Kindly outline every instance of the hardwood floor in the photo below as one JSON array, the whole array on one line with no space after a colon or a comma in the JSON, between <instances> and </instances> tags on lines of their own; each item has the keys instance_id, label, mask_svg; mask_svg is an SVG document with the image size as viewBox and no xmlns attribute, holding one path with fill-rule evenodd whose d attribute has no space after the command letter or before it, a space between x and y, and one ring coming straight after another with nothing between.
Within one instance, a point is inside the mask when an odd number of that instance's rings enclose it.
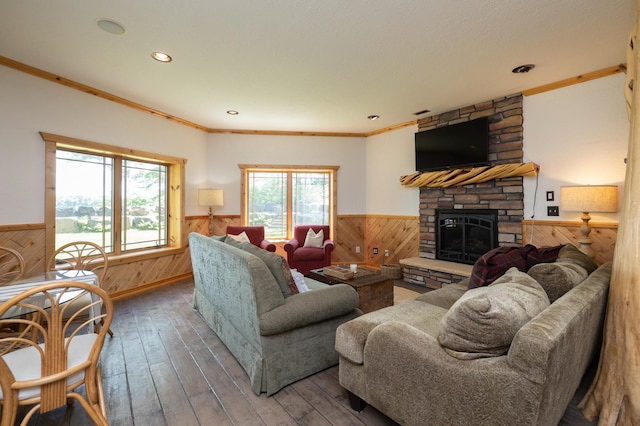
<instances>
[{"instance_id":1,"label":"hardwood floor","mask_svg":"<svg viewBox=\"0 0 640 426\"><path fill-rule=\"evenodd\" d=\"M186 280L116 302L116 314L112 326L115 336L106 340L102 356L102 368L109 423L113 425L372 425L395 425L395 423L369 405L360 414L350 409L346 393L338 382L338 366L333 367L284 388L272 397L256 396L251 390L247 375L215 334L191 307L193 280ZM76 425L91 424L82 407L75 403L70 409L63 408L36 418L29 424ZM580 389L560 424L565 425L590 425L575 407L581 396Z\"/></svg>"}]
</instances>

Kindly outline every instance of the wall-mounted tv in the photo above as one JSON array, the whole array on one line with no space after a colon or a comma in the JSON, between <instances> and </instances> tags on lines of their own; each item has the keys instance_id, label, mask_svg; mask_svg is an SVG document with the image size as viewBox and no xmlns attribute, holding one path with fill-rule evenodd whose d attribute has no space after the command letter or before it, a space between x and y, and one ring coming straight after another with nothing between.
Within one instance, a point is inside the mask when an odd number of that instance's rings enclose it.
<instances>
[{"instance_id":1,"label":"wall-mounted tv","mask_svg":"<svg viewBox=\"0 0 640 426\"><path fill-rule=\"evenodd\" d=\"M415 153L416 171L431 171L471 166L488 165L488 117L477 119L415 133Z\"/></svg>"}]
</instances>

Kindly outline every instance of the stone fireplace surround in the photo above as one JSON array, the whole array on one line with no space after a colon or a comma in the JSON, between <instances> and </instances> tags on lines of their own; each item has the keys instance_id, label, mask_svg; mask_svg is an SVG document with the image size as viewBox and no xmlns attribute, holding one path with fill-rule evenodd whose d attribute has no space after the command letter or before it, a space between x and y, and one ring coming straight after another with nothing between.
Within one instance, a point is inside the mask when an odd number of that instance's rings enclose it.
<instances>
[{"instance_id":1,"label":"stone fireplace surround","mask_svg":"<svg viewBox=\"0 0 640 426\"><path fill-rule=\"evenodd\" d=\"M419 218L420 224L420 259L406 259L402 261L404 281L434 289L459 281L470 273L471 265L464 265L446 262L436 261L436 209L496 209L498 213L498 245L522 245L522 222L524 213L522 177L510 177L477 184L458 186L446 188L420 188ZM418 131L422 131L466 121L485 116L489 116L489 158L491 166L510 163L523 163L523 119L522 94L516 94L466 107L418 120Z\"/></svg>"}]
</instances>

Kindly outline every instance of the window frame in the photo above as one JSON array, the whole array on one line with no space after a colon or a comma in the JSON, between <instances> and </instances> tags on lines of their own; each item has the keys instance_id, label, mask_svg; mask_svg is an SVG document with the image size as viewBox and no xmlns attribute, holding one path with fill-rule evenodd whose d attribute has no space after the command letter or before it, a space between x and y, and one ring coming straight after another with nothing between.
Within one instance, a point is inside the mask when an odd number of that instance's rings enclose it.
<instances>
[{"instance_id":1,"label":"window frame","mask_svg":"<svg viewBox=\"0 0 640 426\"><path fill-rule=\"evenodd\" d=\"M330 239L336 240L337 208L337 200L338 174L339 166L311 165L302 165L238 164L241 172L241 225L247 226L249 217L248 206L249 172L271 172L298 173L330 173L330 181L329 219ZM291 201L288 196L287 201L287 235L286 240L293 238L293 230L291 225L292 207ZM291 191L291 182L288 178L288 195Z\"/></svg>"},{"instance_id":2,"label":"window frame","mask_svg":"<svg viewBox=\"0 0 640 426\"><path fill-rule=\"evenodd\" d=\"M124 158L124 159L162 164L168 167L167 218L167 246L160 248L148 248L138 249L121 252L120 243L120 236L114 239L114 253L107 254L110 260L119 258L138 257L156 257L161 254L165 255L177 251L184 251L186 240L183 234L185 218L185 198L184 189L186 159L141 151L58 135L40 132L41 136L45 143L45 258L50 258L55 251L56 192L56 152L58 148L83 153ZM120 194L114 194L114 211L119 212L121 204L121 198ZM121 180L118 166L114 171L116 180ZM113 232L121 233L120 229Z\"/></svg>"}]
</instances>

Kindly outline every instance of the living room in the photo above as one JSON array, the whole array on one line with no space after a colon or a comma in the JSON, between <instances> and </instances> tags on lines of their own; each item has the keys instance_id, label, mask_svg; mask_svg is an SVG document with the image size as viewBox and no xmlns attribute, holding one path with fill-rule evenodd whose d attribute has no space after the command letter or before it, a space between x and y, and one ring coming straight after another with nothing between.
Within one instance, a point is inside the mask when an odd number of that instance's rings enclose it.
<instances>
[{"instance_id":1,"label":"living room","mask_svg":"<svg viewBox=\"0 0 640 426\"><path fill-rule=\"evenodd\" d=\"M342 224L361 231L358 239L346 241L337 234L334 261L346 263L360 262L379 265L418 255L418 234L419 189L402 187L399 177L414 172L413 137L417 127L411 126L369 137L340 137L210 134L162 119L5 67L0 67L5 102L2 106L5 155L0 159L6 178L21 176L15 183L4 187L3 192L13 203L3 204L1 241L22 241L33 272L44 269L44 196L33 197L44 192L44 144L38 132L44 131L92 141L187 158L185 201L186 229L207 232L208 220L205 207L197 206L197 189L214 186L224 189L225 205L215 212L216 233L223 233L228 223L240 223L240 172L237 164L299 164L304 157L305 164L338 165L338 229ZM624 178L628 125L623 97L624 73L617 74L539 94L524 97L524 160L540 165L539 177L524 177L524 219L533 219L535 225L543 225L546 221L568 227L575 238L579 237L579 213L561 212L559 217L547 217L546 191L558 193L560 186L575 184L604 184L619 185L621 194ZM397 227L414 231L398 251L397 235L366 234L367 222L370 229L388 229ZM148 277L146 282L114 283L110 291L119 292L139 286L167 280L171 276L158 275ZM615 229L618 214L593 214L593 221ZM383 249L390 249L393 259L382 259ZM611 259L613 246L609 246L605 258ZM373 246L379 248L379 256L372 255ZM188 262L184 261L183 273L188 273ZM533 231L533 245L540 235ZM362 247L361 253L356 253L355 246Z\"/></svg>"},{"instance_id":2,"label":"living room","mask_svg":"<svg viewBox=\"0 0 640 426\"><path fill-rule=\"evenodd\" d=\"M373 120L367 130L354 135L270 134L266 132L210 132L82 91L35 73L3 56L0 72L0 115L2 123L0 169L6 183L0 192L9 202L0 206L0 245L20 245L32 274L45 269L47 237L45 210L45 147L40 132L186 159L184 187L184 215L183 236L192 231L206 234L208 226L207 207L198 205L198 189L212 187L224 189L225 204L214 212L215 234L223 234L227 224L240 224L241 188L239 164L329 165L339 166L334 262L379 265L385 262L398 263L402 259L420 256L419 239L420 189L402 187L398 178L414 172L414 135L418 128L417 121L385 131ZM629 128L623 93L626 76L616 61L600 69L581 70L564 83L538 91L523 92L523 162L535 162L541 168L538 177L523 177L524 216L522 244L547 245L550 234L556 243L577 242L580 235L580 213L560 211L558 216L547 216L547 206L558 205L560 186L595 184L618 185L621 199L623 193ZM114 259L104 287L114 296L123 298L133 293L180 280L190 275L189 255L183 238L181 252ZM598 249L602 260L612 259L619 213L592 213L592 223L608 237ZM513 95L509 92L482 99L465 98L457 109ZM525 81L535 74L535 70L516 77ZM525 89L535 89L544 85L533 83ZM555 200L547 200L547 192L555 193ZM403 234L384 232L402 228ZM391 252L390 258L383 258L385 248Z\"/></svg>"}]
</instances>

